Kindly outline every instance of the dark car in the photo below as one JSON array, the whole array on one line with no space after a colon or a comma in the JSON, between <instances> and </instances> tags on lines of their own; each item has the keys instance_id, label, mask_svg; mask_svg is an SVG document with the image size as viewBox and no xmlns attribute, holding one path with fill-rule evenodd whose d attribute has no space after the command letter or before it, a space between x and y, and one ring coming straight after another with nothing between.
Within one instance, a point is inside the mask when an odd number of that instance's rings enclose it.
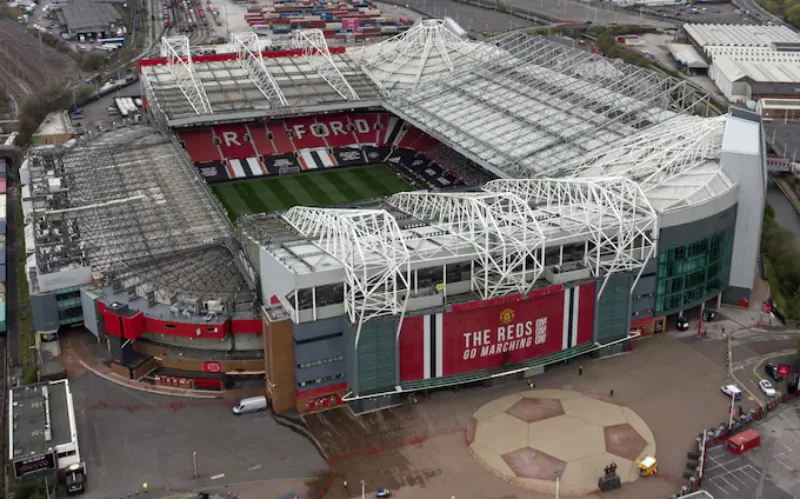
<instances>
[{"instance_id":1,"label":"dark car","mask_svg":"<svg viewBox=\"0 0 800 499\"><path fill-rule=\"evenodd\" d=\"M778 374L778 369L776 365L772 363L767 363L765 366L765 371L774 381L779 382L784 379Z\"/></svg>"}]
</instances>

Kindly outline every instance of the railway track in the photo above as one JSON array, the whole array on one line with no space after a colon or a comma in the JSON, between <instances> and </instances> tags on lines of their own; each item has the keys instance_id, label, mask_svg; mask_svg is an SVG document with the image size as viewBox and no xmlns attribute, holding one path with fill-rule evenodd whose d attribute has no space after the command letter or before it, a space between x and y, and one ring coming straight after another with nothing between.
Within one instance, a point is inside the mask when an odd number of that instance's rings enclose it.
<instances>
[{"instance_id":1,"label":"railway track","mask_svg":"<svg viewBox=\"0 0 800 499\"><path fill-rule=\"evenodd\" d=\"M80 81L79 67L69 55L62 53L39 40L38 36L28 31L20 24L3 18L0 23L0 82L6 89L18 114L19 108L26 95L49 86L57 86L62 87L73 81Z\"/></svg>"}]
</instances>

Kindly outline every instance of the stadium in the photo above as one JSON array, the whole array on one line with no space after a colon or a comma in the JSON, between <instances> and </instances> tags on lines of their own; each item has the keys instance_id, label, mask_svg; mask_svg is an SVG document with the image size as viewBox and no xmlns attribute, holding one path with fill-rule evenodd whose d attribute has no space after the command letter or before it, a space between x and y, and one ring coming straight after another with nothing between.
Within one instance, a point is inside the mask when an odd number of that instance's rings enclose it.
<instances>
[{"instance_id":1,"label":"stadium","mask_svg":"<svg viewBox=\"0 0 800 499\"><path fill-rule=\"evenodd\" d=\"M490 382L508 375L534 376L551 364L584 355L607 355L625 350L631 338L666 330L668 320L706 303L748 301L756 271L766 184L761 118L744 110L717 116L705 97L685 81L518 31L480 42L467 39L453 20L422 20L402 34L373 45L329 48L319 30L298 31L287 46L262 48L255 33L231 34L232 53L195 56L185 37L162 40L162 58L139 61L143 100L154 124L110 130L43 157L37 183L65 191L62 207L32 213L74 222L82 278L48 278L38 244L31 275L79 293L81 317L87 329L108 342L116 368L127 375L206 389L262 380L275 411L315 411L346 404L356 413L397 405L415 391Z\"/></svg>"}]
</instances>

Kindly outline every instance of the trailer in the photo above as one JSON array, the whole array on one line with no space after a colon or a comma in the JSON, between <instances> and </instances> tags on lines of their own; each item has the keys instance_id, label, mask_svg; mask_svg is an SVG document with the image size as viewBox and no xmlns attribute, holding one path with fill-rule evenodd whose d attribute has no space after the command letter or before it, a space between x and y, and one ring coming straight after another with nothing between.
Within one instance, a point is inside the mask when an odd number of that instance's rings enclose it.
<instances>
[{"instance_id":1,"label":"trailer","mask_svg":"<svg viewBox=\"0 0 800 499\"><path fill-rule=\"evenodd\" d=\"M727 442L727 447L734 455L740 455L750 450L757 448L760 444L760 434L756 431L752 429L748 429L729 438Z\"/></svg>"}]
</instances>

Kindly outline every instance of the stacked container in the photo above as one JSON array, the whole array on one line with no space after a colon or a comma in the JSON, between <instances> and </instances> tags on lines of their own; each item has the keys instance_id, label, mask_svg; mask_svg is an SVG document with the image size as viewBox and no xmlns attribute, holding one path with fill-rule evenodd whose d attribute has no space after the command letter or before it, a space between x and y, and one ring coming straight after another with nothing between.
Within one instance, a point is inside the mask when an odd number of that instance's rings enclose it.
<instances>
[{"instance_id":1,"label":"stacked container","mask_svg":"<svg viewBox=\"0 0 800 499\"><path fill-rule=\"evenodd\" d=\"M6 309L6 253L7 209L7 164L5 159L0 159L0 333L5 334L7 330Z\"/></svg>"},{"instance_id":2,"label":"stacked container","mask_svg":"<svg viewBox=\"0 0 800 499\"><path fill-rule=\"evenodd\" d=\"M244 17L250 27L271 29L275 34L288 34L299 29L320 29L326 38L350 41L391 36L403 31L413 24L413 20L383 16L379 8L371 1L353 2L339 2L327 0L274 0L273 6L261 9L249 8Z\"/></svg>"}]
</instances>

